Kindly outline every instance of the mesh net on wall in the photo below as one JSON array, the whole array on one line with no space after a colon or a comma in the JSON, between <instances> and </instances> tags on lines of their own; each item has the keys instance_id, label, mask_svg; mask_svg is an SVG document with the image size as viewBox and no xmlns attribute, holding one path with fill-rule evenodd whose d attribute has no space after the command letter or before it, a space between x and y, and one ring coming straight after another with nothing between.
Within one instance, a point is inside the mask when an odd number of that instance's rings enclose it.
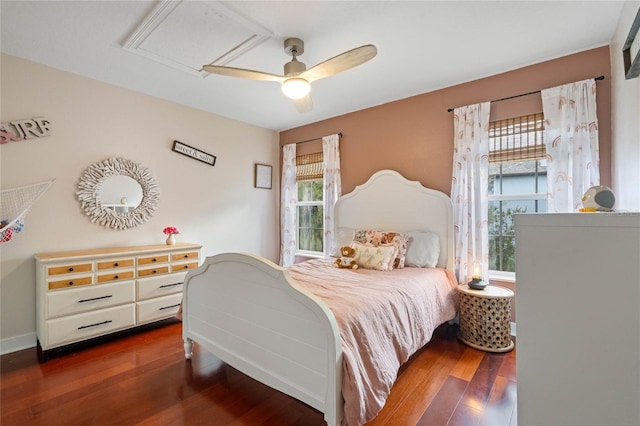
<instances>
[{"instance_id":1,"label":"mesh net on wall","mask_svg":"<svg viewBox=\"0 0 640 426\"><path fill-rule=\"evenodd\" d=\"M24 227L25 218L34 202L49 188L53 180L26 186L4 190L0 190L0 242L5 242L10 241L14 234L20 232Z\"/></svg>"}]
</instances>

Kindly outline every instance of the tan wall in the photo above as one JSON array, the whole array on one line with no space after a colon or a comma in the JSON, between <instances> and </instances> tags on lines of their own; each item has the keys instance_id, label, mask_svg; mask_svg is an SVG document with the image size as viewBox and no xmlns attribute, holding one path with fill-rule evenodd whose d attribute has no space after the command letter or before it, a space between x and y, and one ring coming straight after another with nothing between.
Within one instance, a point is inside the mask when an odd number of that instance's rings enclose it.
<instances>
[{"instance_id":1,"label":"tan wall","mask_svg":"<svg viewBox=\"0 0 640 426\"><path fill-rule=\"evenodd\" d=\"M204 256L226 251L245 251L259 254L274 261L278 261L278 184L271 190L253 188L254 163L272 164L274 173L278 177L278 145L276 132L190 108L3 54L1 64L2 97L1 122L45 116L51 123L51 136L0 145L0 173L2 190L54 179L53 185L34 205L25 222L25 229L9 242L0 244L1 258L1 278L0 287L2 352L35 344L35 253L133 245L162 244L166 238L161 232L165 226L176 226L180 231L179 240L202 244ZM112 156L127 158L146 166L157 179L160 191L158 210L149 221L133 229L122 231L108 229L91 222L83 213L74 195L80 175L90 164L104 160ZM171 151L174 138L218 157L214 167Z\"/></svg>"},{"instance_id":2,"label":"tan wall","mask_svg":"<svg viewBox=\"0 0 640 426\"><path fill-rule=\"evenodd\" d=\"M450 194L453 153L453 116L449 108L509 97L603 75L605 79L597 82L601 184L611 186L611 72L609 47L605 46L493 76L363 110L286 131L280 132L280 145L286 144L339 132L343 134L340 144L342 188L343 194L351 192L356 186L365 182L371 174L381 169L394 169L409 179L419 181L424 185ZM542 111L541 97L538 93L505 101L491 103L491 120L520 116ZM298 144L298 153L321 151L321 141ZM491 282L515 291L515 282ZM512 322L516 317L514 298L512 299Z\"/></svg>"},{"instance_id":3,"label":"tan wall","mask_svg":"<svg viewBox=\"0 0 640 426\"><path fill-rule=\"evenodd\" d=\"M340 132L344 135L340 141L342 189L344 193L352 192L356 185L364 183L371 174L382 169L394 169L409 179L419 181L424 185L450 194L452 161L453 157L453 117L448 108L493 100L534 91L588 78L604 75L606 79L597 83L597 94L600 135L601 183L611 185L611 89L609 47L605 46L501 74L370 108L281 132L280 145ZM492 119L505 118L543 110L539 93L509 101L492 103ZM322 149L319 141L298 145L298 150L304 152Z\"/></svg>"}]
</instances>

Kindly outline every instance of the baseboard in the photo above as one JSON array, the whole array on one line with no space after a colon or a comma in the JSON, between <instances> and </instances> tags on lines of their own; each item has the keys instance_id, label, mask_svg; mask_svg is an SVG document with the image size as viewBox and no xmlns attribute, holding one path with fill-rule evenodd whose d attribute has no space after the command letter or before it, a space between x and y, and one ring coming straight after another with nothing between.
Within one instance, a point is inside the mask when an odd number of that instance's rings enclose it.
<instances>
[{"instance_id":1,"label":"baseboard","mask_svg":"<svg viewBox=\"0 0 640 426\"><path fill-rule=\"evenodd\" d=\"M511 322L510 324L511 330L511 334L512 336L516 336L516 324L515 322Z\"/></svg>"},{"instance_id":2,"label":"baseboard","mask_svg":"<svg viewBox=\"0 0 640 426\"><path fill-rule=\"evenodd\" d=\"M0 355L6 354L34 347L37 345L37 341L36 332L22 335L4 339L0 339Z\"/></svg>"}]
</instances>

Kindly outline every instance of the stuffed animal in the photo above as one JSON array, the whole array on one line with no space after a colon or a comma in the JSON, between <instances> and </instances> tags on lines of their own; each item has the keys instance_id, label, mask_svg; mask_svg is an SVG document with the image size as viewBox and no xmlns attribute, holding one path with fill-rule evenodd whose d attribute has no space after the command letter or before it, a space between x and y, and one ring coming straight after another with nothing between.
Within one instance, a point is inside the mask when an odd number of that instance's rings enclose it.
<instances>
[{"instance_id":1,"label":"stuffed animal","mask_svg":"<svg viewBox=\"0 0 640 426\"><path fill-rule=\"evenodd\" d=\"M354 258L355 254L355 250L349 246L343 246L340 249L341 258L335 260L335 263L338 268L357 269L358 266Z\"/></svg>"}]
</instances>

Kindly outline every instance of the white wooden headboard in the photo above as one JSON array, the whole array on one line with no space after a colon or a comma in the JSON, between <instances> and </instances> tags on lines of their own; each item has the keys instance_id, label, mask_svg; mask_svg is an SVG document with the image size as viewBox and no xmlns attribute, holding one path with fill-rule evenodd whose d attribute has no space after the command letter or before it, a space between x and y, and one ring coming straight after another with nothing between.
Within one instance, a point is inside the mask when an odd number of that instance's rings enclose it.
<instances>
[{"instance_id":1,"label":"white wooden headboard","mask_svg":"<svg viewBox=\"0 0 640 426\"><path fill-rule=\"evenodd\" d=\"M400 232L417 231L431 231L439 234L440 244L440 255L437 267L444 267L454 273L453 211L451 199L442 192L424 187L418 181L409 181L396 171L382 170L372 175L366 183L359 185L350 193L340 197L336 203L334 211L336 229L341 227L359 229L371 229Z\"/></svg>"}]
</instances>

